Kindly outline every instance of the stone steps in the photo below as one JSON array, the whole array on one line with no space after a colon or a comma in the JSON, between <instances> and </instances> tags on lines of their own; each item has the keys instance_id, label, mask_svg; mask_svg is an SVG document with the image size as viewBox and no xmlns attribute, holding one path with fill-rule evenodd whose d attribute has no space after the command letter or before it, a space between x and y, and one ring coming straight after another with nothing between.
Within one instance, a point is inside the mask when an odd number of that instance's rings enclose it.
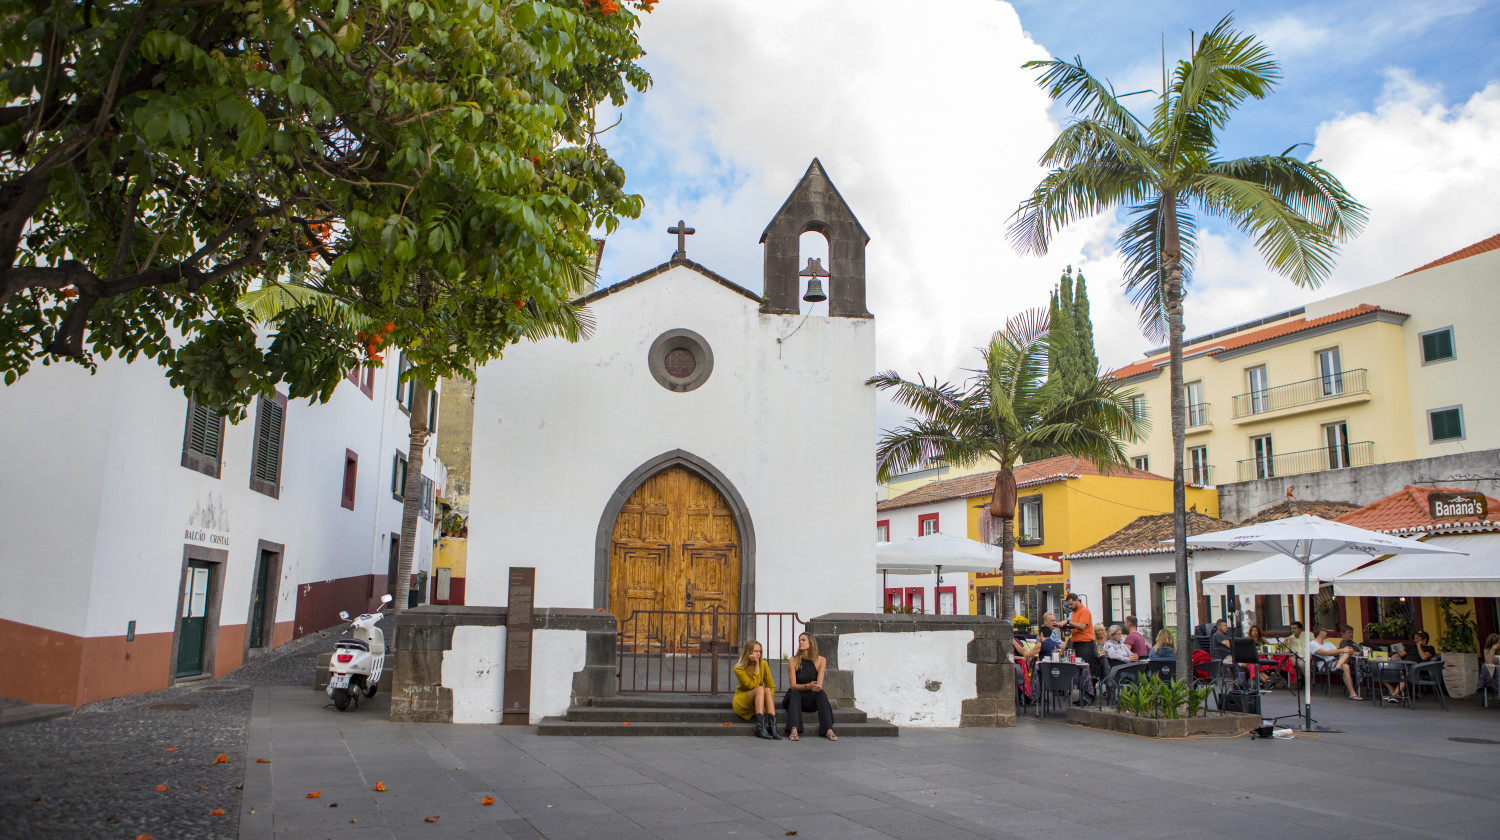
<instances>
[{"instance_id":1,"label":"stone steps","mask_svg":"<svg viewBox=\"0 0 1500 840\"><path fill-rule=\"evenodd\" d=\"M754 737L754 726L733 713L731 695L714 696L681 694L631 694L592 699L588 705L573 705L564 716L544 718L536 727L539 735L588 736L723 736ZM886 721L873 719L857 708L834 708L835 729L840 737L897 737L900 729ZM814 731L804 735L804 739L816 738L816 713L804 713L804 723ZM778 708L777 727L785 733L786 713Z\"/></svg>"}]
</instances>

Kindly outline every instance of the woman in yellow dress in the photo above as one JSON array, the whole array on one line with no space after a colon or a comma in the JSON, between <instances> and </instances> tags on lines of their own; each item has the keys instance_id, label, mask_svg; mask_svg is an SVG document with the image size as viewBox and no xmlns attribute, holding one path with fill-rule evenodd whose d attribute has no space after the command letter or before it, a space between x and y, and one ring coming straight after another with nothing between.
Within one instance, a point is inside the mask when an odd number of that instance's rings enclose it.
<instances>
[{"instance_id":1,"label":"woman in yellow dress","mask_svg":"<svg viewBox=\"0 0 1500 840\"><path fill-rule=\"evenodd\" d=\"M754 720L756 737L777 740L782 739L776 730L774 698L775 687L773 677L768 663L764 661L763 649L760 643L752 639L744 643L739 661L734 670L737 681L737 688L733 700L733 709L738 716L747 721Z\"/></svg>"}]
</instances>

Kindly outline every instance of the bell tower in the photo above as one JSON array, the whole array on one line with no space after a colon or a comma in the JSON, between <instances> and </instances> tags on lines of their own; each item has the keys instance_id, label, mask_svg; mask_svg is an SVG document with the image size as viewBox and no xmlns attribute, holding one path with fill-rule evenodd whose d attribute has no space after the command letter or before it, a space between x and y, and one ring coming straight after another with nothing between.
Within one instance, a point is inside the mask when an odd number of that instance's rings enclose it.
<instances>
[{"instance_id":1,"label":"bell tower","mask_svg":"<svg viewBox=\"0 0 1500 840\"><path fill-rule=\"evenodd\" d=\"M829 314L834 317L873 318L866 306L865 273L865 250L869 237L829 178L820 161L814 158L805 174L763 232L760 242L764 247L763 303L759 311L771 314L797 314L800 310L799 237L809 231L819 232L828 240Z\"/></svg>"}]
</instances>

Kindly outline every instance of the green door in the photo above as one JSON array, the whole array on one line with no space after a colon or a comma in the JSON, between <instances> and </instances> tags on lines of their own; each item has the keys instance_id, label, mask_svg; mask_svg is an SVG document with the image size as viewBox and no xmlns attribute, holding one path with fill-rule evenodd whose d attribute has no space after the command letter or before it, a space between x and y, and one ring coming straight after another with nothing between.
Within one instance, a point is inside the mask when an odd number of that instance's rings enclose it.
<instances>
[{"instance_id":1,"label":"green door","mask_svg":"<svg viewBox=\"0 0 1500 840\"><path fill-rule=\"evenodd\" d=\"M180 618L179 647L175 673L176 678L203 674L205 649L208 596L210 583L211 564L191 559L184 579L183 610Z\"/></svg>"},{"instance_id":2,"label":"green door","mask_svg":"<svg viewBox=\"0 0 1500 840\"><path fill-rule=\"evenodd\" d=\"M251 606L248 646L251 650L269 647L266 629L266 616L269 597L269 568L274 558L273 552L262 550L260 556L251 596Z\"/></svg>"}]
</instances>

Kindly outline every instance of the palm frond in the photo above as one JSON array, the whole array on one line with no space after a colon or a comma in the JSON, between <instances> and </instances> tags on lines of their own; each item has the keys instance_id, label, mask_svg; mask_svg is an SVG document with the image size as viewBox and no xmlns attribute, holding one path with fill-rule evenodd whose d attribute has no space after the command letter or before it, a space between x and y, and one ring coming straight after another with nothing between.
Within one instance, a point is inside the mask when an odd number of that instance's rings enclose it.
<instances>
[{"instance_id":1,"label":"palm frond","mask_svg":"<svg viewBox=\"0 0 1500 840\"><path fill-rule=\"evenodd\" d=\"M1257 248L1268 265L1301 287L1316 288L1332 270L1336 247L1335 240L1326 228L1312 222L1260 184L1223 174L1205 173L1195 178L1194 193L1206 211L1224 218L1254 238Z\"/></svg>"},{"instance_id":2,"label":"palm frond","mask_svg":"<svg viewBox=\"0 0 1500 840\"><path fill-rule=\"evenodd\" d=\"M1280 66L1267 47L1254 36L1233 29L1233 14L1224 17L1198 41L1191 60L1180 63L1174 76L1172 96L1175 101L1173 128L1178 128L1189 120L1201 120L1216 128L1222 128L1239 105L1247 98L1265 98L1281 79Z\"/></svg>"},{"instance_id":3,"label":"palm frond","mask_svg":"<svg viewBox=\"0 0 1500 840\"><path fill-rule=\"evenodd\" d=\"M1164 254L1164 198L1158 197L1155 201L1138 204L1129 211L1132 219L1116 241L1124 261L1124 284L1127 297L1136 309L1143 334L1151 340L1164 340L1166 333L1166 292ZM1196 220L1192 214L1179 206L1177 214L1180 261L1184 286L1190 282L1196 254Z\"/></svg>"},{"instance_id":4,"label":"palm frond","mask_svg":"<svg viewBox=\"0 0 1500 840\"><path fill-rule=\"evenodd\" d=\"M1349 239L1361 232L1368 219L1367 208L1355 200L1334 176L1316 164L1285 155L1275 156L1254 156L1228 161L1215 161L1203 171L1228 176L1258 184L1313 223L1328 230L1332 237L1341 241Z\"/></svg>"},{"instance_id":5,"label":"palm frond","mask_svg":"<svg viewBox=\"0 0 1500 840\"><path fill-rule=\"evenodd\" d=\"M1075 221L1129 202L1138 201L1151 191L1151 183L1142 170L1121 165L1117 159L1083 161L1067 168L1050 171L1013 214L1007 232L1007 237L1015 248L1022 253L1045 254L1053 233Z\"/></svg>"},{"instance_id":6,"label":"palm frond","mask_svg":"<svg viewBox=\"0 0 1500 840\"><path fill-rule=\"evenodd\" d=\"M1072 63L1057 59L1032 61L1022 64L1023 69L1038 69L1037 82L1053 100L1064 101L1074 113L1086 113L1095 120L1113 127L1122 134L1132 134L1138 138L1143 125L1121 102L1109 81L1096 79L1082 64L1081 57L1076 57Z\"/></svg>"},{"instance_id":7,"label":"palm frond","mask_svg":"<svg viewBox=\"0 0 1500 840\"><path fill-rule=\"evenodd\" d=\"M266 281L262 287L240 295L236 302L255 322L263 324L273 322L292 309L307 309L319 319L330 323L344 326L355 331L369 331L375 324L375 320L358 312L351 301L327 289L315 281L295 282L273 280Z\"/></svg>"}]
</instances>

